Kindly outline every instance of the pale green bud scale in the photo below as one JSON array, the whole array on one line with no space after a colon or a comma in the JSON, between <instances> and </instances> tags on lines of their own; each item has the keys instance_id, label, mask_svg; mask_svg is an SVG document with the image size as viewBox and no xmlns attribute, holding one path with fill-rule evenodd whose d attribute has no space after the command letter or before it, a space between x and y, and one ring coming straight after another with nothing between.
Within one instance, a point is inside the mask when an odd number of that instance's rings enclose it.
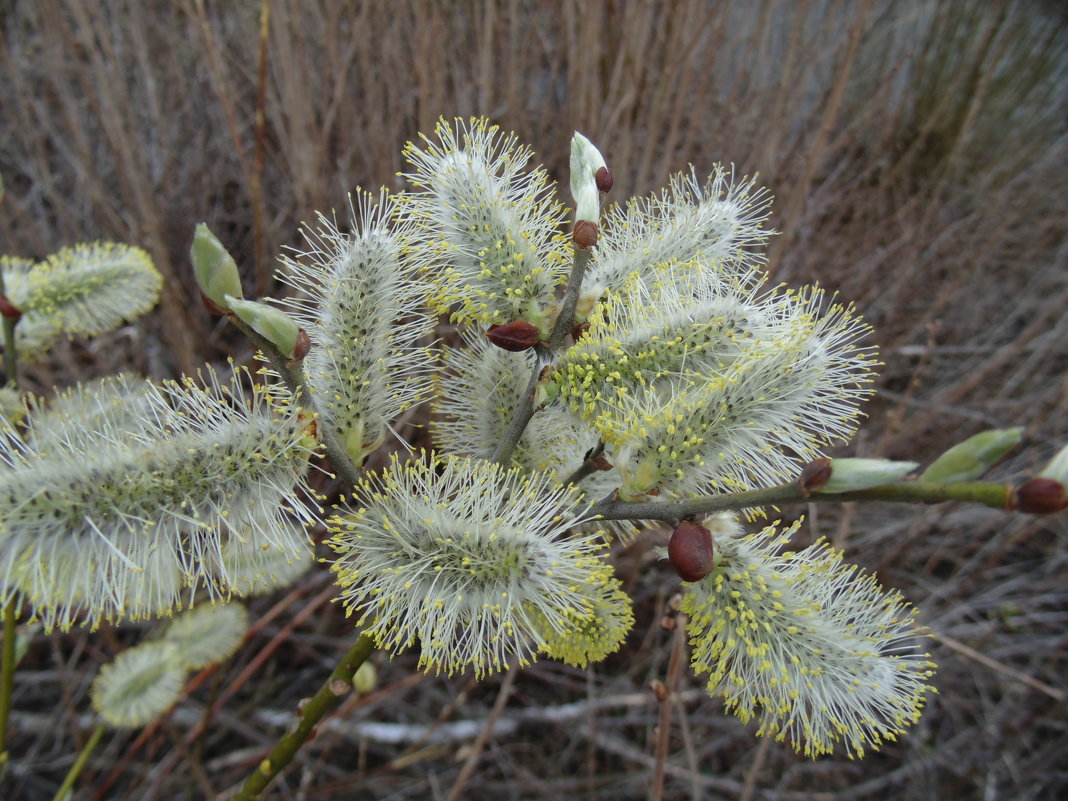
<instances>
[{"instance_id":1,"label":"pale green bud scale","mask_svg":"<svg viewBox=\"0 0 1068 801\"><path fill-rule=\"evenodd\" d=\"M285 312L259 301L242 300L227 294L225 298L228 309L255 331L275 345L284 356L291 357L297 344L300 328Z\"/></svg>"},{"instance_id":2,"label":"pale green bud scale","mask_svg":"<svg viewBox=\"0 0 1068 801\"><path fill-rule=\"evenodd\" d=\"M852 491L857 491L898 482L919 466L917 462L862 458L840 458L831 460L831 476L824 485L814 491L820 494L833 494Z\"/></svg>"},{"instance_id":3,"label":"pale green bud scale","mask_svg":"<svg viewBox=\"0 0 1068 801\"><path fill-rule=\"evenodd\" d=\"M239 271L234 259L205 223L199 223L196 228L190 254L199 287L208 298L223 310L230 310L226 296L239 298L243 295Z\"/></svg>"},{"instance_id":4,"label":"pale green bud scale","mask_svg":"<svg viewBox=\"0 0 1068 801\"><path fill-rule=\"evenodd\" d=\"M944 483L970 481L980 477L1019 443L1023 432L1022 428L989 430L975 435L953 446L941 455L919 476L918 480L929 483Z\"/></svg>"}]
</instances>

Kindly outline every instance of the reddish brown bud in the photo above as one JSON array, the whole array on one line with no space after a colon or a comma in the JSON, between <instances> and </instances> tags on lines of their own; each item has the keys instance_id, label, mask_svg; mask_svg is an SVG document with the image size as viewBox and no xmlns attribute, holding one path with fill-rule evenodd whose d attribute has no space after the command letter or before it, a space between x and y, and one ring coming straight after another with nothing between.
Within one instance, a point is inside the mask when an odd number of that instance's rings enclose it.
<instances>
[{"instance_id":1,"label":"reddish brown bud","mask_svg":"<svg viewBox=\"0 0 1068 801\"><path fill-rule=\"evenodd\" d=\"M577 323L572 329L571 334L573 340L577 341L587 332L592 325L588 322Z\"/></svg>"},{"instance_id":2,"label":"reddish brown bud","mask_svg":"<svg viewBox=\"0 0 1068 801\"><path fill-rule=\"evenodd\" d=\"M662 703L668 698L669 694L668 690L664 683L658 680L653 680L650 684L650 688L652 691L658 702Z\"/></svg>"},{"instance_id":3,"label":"reddish brown bud","mask_svg":"<svg viewBox=\"0 0 1068 801\"><path fill-rule=\"evenodd\" d=\"M304 328L300 328L295 345L289 362L290 366L294 365L303 360L311 348L312 344L310 337Z\"/></svg>"},{"instance_id":4,"label":"reddish brown bud","mask_svg":"<svg viewBox=\"0 0 1068 801\"><path fill-rule=\"evenodd\" d=\"M531 349L540 341L541 333L537 327L525 320L520 319L501 325L491 325L487 332L488 339L496 346L510 352L519 352Z\"/></svg>"},{"instance_id":5,"label":"reddish brown bud","mask_svg":"<svg viewBox=\"0 0 1068 801\"><path fill-rule=\"evenodd\" d=\"M1018 487L1014 490L1010 501L1012 508L1022 512L1033 514L1051 514L1068 508L1068 494L1063 484L1053 479L1040 477L1031 479Z\"/></svg>"},{"instance_id":6,"label":"reddish brown bud","mask_svg":"<svg viewBox=\"0 0 1068 801\"><path fill-rule=\"evenodd\" d=\"M575 225L572 237L573 242L577 248L585 250L591 248L596 244L598 235L598 229L596 223L589 220L578 220Z\"/></svg>"},{"instance_id":7,"label":"reddish brown bud","mask_svg":"<svg viewBox=\"0 0 1068 801\"><path fill-rule=\"evenodd\" d=\"M661 627L667 631L674 631L677 627L677 618L670 615L666 615L661 618Z\"/></svg>"},{"instance_id":8,"label":"reddish brown bud","mask_svg":"<svg viewBox=\"0 0 1068 801\"><path fill-rule=\"evenodd\" d=\"M210 313L217 316L227 315L229 311L221 307L213 301L201 290L200 296L203 304Z\"/></svg>"},{"instance_id":9,"label":"reddish brown bud","mask_svg":"<svg viewBox=\"0 0 1068 801\"><path fill-rule=\"evenodd\" d=\"M599 191L603 193L607 193L612 189L613 183L613 176L606 166L602 166L595 172L595 182Z\"/></svg>"},{"instance_id":10,"label":"reddish brown bud","mask_svg":"<svg viewBox=\"0 0 1068 801\"><path fill-rule=\"evenodd\" d=\"M710 531L703 526L691 521L683 521L674 530L668 543L668 557L677 574L685 581L697 582L712 572L714 565L712 540Z\"/></svg>"},{"instance_id":11,"label":"reddish brown bud","mask_svg":"<svg viewBox=\"0 0 1068 801\"><path fill-rule=\"evenodd\" d=\"M6 295L0 295L0 315L8 319L19 320L23 313L8 299Z\"/></svg>"},{"instance_id":12,"label":"reddish brown bud","mask_svg":"<svg viewBox=\"0 0 1068 801\"><path fill-rule=\"evenodd\" d=\"M827 483L832 474L832 460L828 458L819 458L805 464L801 471L798 483L803 497L808 498L812 492L817 491Z\"/></svg>"}]
</instances>

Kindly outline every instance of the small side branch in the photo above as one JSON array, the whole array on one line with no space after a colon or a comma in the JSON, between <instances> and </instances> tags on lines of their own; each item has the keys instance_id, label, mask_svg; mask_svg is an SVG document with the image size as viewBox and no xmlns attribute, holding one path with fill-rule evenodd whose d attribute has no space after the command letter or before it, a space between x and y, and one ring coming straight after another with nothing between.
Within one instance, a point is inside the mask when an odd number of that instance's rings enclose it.
<instances>
[{"instance_id":1,"label":"small side branch","mask_svg":"<svg viewBox=\"0 0 1068 801\"><path fill-rule=\"evenodd\" d=\"M340 661L318 692L301 707L297 725L280 739L267 757L247 779L239 792L234 796L233 801L250 801L259 797L271 781L291 761L298 751L310 737L319 721L336 705L340 698L352 690L351 680L354 674L370 655L374 648L373 641L365 635L361 635Z\"/></svg>"},{"instance_id":2,"label":"small side branch","mask_svg":"<svg viewBox=\"0 0 1068 801\"><path fill-rule=\"evenodd\" d=\"M720 511L798 503L843 503L857 501L881 501L911 503L938 503L948 501L970 502L1004 510L1011 507L1012 487L989 482L964 482L948 484L932 484L917 482L903 482L854 491L831 494L806 493L794 482L769 488L673 501L621 501L609 497L592 505L588 513L604 520L652 519L673 522L691 517Z\"/></svg>"},{"instance_id":3,"label":"small side branch","mask_svg":"<svg viewBox=\"0 0 1068 801\"><path fill-rule=\"evenodd\" d=\"M290 363L274 344L231 313L227 318L262 351L295 398L305 394L305 380L301 367ZM317 434L324 447L325 453L339 476L350 486L355 486L360 479L360 469L349 456L334 430L328 426L320 419L318 423Z\"/></svg>"},{"instance_id":4,"label":"small side branch","mask_svg":"<svg viewBox=\"0 0 1068 801\"><path fill-rule=\"evenodd\" d=\"M591 257L591 250L575 247L572 267L561 303L559 312L545 347L538 350L540 358L516 412L492 457L492 461L506 466L535 410L535 402L538 384L544 364L549 361L562 344L567 334L572 330L574 323L574 314L586 269Z\"/></svg>"}]
</instances>

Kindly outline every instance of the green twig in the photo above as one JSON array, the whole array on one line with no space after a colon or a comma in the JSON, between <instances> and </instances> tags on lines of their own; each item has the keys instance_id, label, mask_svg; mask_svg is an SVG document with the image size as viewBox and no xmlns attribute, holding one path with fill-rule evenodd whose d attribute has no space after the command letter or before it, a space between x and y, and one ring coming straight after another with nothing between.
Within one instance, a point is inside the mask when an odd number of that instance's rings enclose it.
<instances>
[{"instance_id":1,"label":"green twig","mask_svg":"<svg viewBox=\"0 0 1068 801\"><path fill-rule=\"evenodd\" d=\"M2 780L7 767L9 756L6 747L9 720L14 683L17 617L17 601L15 597L10 597L4 607L3 616L3 645L0 657L0 780ZM15 341L15 330L17 319L4 317L3 324L5 385L17 390L18 384L17 361L17 351ZM6 291L2 273L0 273L0 295L4 295Z\"/></svg>"},{"instance_id":2,"label":"green twig","mask_svg":"<svg viewBox=\"0 0 1068 801\"><path fill-rule=\"evenodd\" d=\"M2 658L0 656L0 778L1 780L8 764L8 753L5 746L7 735L15 671L16 635L16 598L10 598L4 607Z\"/></svg>"},{"instance_id":3,"label":"green twig","mask_svg":"<svg viewBox=\"0 0 1068 801\"><path fill-rule=\"evenodd\" d=\"M833 494L804 493L796 482L765 489L672 501L621 501L611 497L593 504L588 511L592 515L605 520L652 519L666 521L678 521L692 516L727 510L809 502L840 503L856 501L880 501L914 503L936 503L948 501L972 502L1004 510L1010 507L1012 487L988 482L965 482L946 484L934 484L919 482L902 482L867 489Z\"/></svg>"},{"instance_id":4,"label":"green twig","mask_svg":"<svg viewBox=\"0 0 1068 801\"><path fill-rule=\"evenodd\" d=\"M15 345L15 330L16 320L4 317L3 321L5 386L17 387L17 351ZM2 286L0 286L0 294L3 294Z\"/></svg>"},{"instance_id":5,"label":"green twig","mask_svg":"<svg viewBox=\"0 0 1068 801\"><path fill-rule=\"evenodd\" d=\"M53 801L64 801L70 796L70 792L75 781L82 771L87 760L99 742L105 730L104 724L100 722L94 730L65 777L62 784L53 796Z\"/></svg>"},{"instance_id":6,"label":"green twig","mask_svg":"<svg viewBox=\"0 0 1068 801\"><path fill-rule=\"evenodd\" d=\"M291 363L279 350L276 345L258 333L231 313L227 318L262 351L295 398L306 394L303 371L299 365ZM320 418L317 422L317 436L323 444L326 455L339 476L350 486L355 486L360 480L360 467L353 462L334 430Z\"/></svg>"},{"instance_id":7,"label":"green twig","mask_svg":"<svg viewBox=\"0 0 1068 801\"><path fill-rule=\"evenodd\" d=\"M586 268L591 256L591 250L575 247L573 263L557 317L545 346L538 351L540 358L518 407L505 433L493 454L492 461L506 466L535 410L535 400L537 393L537 387L544 365L560 347L566 335L572 330L574 322L574 313Z\"/></svg>"},{"instance_id":8,"label":"green twig","mask_svg":"<svg viewBox=\"0 0 1068 801\"><path fill-rule=\"evenodd\" d=\"M18 320L14 318L4 317L3 322L4 362L5 385L14 388L18 387L17 360L17 351L15 341L15 328ZM0 271L0 296L4 296L6 292L3 276Z\"/></svg>"},{"instance_id":9,"label":"green twig","mask_svg":"<svg viewBox=\"0 0 1068 801\"><path fill-rule=\"evenodd\" d=\"M247 779L239 792L233 797L233 801L250 801L259 797L273 778L290 762L303 744L308 740L317 724L344 694L352 690L351 679L373 650L374 646L370 638L362 634L340 661L324 684L314 696L301 706L296 727L280 739L268 756Z\"/></svg>"}]
</instances>

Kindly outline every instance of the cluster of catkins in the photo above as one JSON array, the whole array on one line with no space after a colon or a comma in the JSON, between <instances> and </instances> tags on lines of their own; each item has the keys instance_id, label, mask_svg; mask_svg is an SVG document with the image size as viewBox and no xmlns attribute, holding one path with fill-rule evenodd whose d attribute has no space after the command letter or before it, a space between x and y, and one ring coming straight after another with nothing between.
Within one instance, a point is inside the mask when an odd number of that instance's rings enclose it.
<instances>
[{"instance_id":1,"label":"cluster of catkins","mask_svg":"<svg viewBox=\"0 0 1068 801\"><path fill-rule=\"evenodd\" d=\"M306 247L284 257L280 277L294 292L274 307L243 299L232 260L209 258L214 243L199 234L199 280L213 307L242 319L302 367L301 390L254 387L251 402L239 398L238 382L210 378L207 386L114 382L76 391L30 417L28 433L0 436L3 593L23 598L49 626L163 614L205 590L212 596L239 594L257 552L299 558L305 546L293 536L299 522L326 518L340 602L380 647L392 653L414 645L427 670L484 674L546 656L582 666L620 649L633 623L630 604L608 560L611 541L635 535L640 521L598 522L590 507L599 499L668 500L771 486L790 479L829 442L849 439L868 391L874 356L858 343L866 326L818 289L769 289L760 270L768 196L720 167L706 180L681 174L661 193L600 212L613 179L599 152L580 134L572 142L573 233L563 233L569 213L527 148L481 119L440 123L435 136L407 146L410 192L356 196L341 221L323 216L305 231ZM920 714L932 665L912 644L917 632L909 605L821 543L795 554L782 551L794 529L748 533L731 517L712 517L699 525L715 548L709 566L683 585L694 667L734 713L812 756L843 746L853 756L894 737ZM310 506L304 476L318 437L331 436L355 466L389 439L399 416L429 400L435 452L402 457L359 481L351 496L325 514ZM520 435L513 425L534 397L534 413ZM434 340L442 313L457 327Z\"/></svg>"}]
</instances>

